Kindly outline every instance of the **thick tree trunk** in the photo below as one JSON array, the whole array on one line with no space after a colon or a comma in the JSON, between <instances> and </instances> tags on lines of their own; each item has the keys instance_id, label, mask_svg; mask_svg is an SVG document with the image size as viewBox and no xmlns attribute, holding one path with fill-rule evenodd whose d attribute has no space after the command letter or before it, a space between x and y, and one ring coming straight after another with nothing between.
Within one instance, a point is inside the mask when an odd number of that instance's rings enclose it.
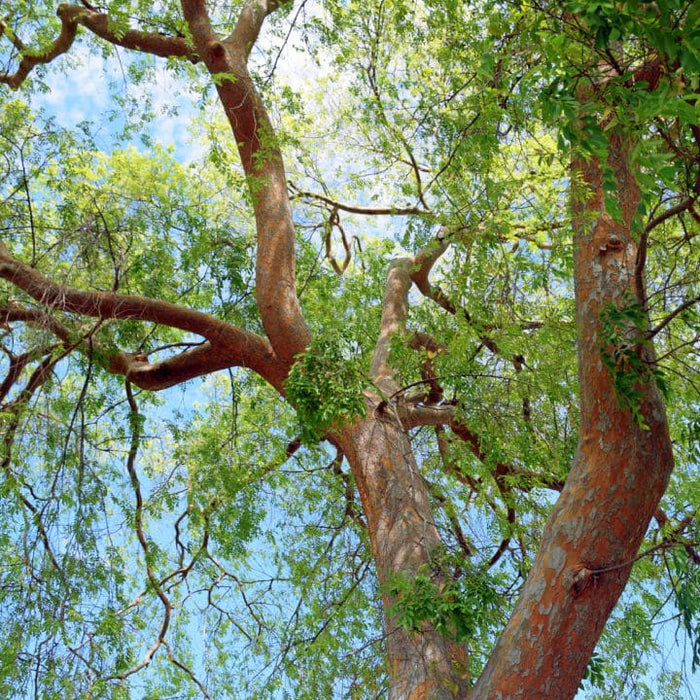
<instances>
[{"instance_id":1,"label":"thick tree trunk","mask_svg":"<svg viewBox=\"0 0 700 700\"><path fill-rule=\"evenodd\" d=\"M341 431L336 440L349 462L357 483L367 521L379 582L383 588L392 574L401 572L409 577L416 574L420 566L429 562L441 540L435 525L426 488L417 466L408 437L396 421L369 418ZM384 589L382 600L384 612L391 700L438 700L464 696L468 686L468 657L463 647L439 634L426 622L419 633L407 632L386 612L395 601ZM368 415L372 416L375 406L371 406Z\"/></svg>"},{"instance_id":2,"label":"thick tree trunk","mask_svg":"<svg viewBox=\"0 0 700 700\"><path fill-rule=\"evenodd\" d=\"M583 180L587 195L574 202L576 310L579 333L579 372L581 391L581 420L579 444L570 475L546 526L538 555L514 612L483 673L468 697L475 699L505 698L573 698L602 630L627 581L635 557L652 516L666 488L673 464L663 399L653 381L638 383L645 428L617 400L614 384L600 357L600 315L606 303L625 304L637 290L635 282L637 245L630 230L639 195L628 166L627 151L622 141L613 136L608 160L615 173L624 222L618 223L605 213L600 163L577 160L573 169ZM654 360L649 346L641 349L647 361Z\"/></svg>"}]
</instances>

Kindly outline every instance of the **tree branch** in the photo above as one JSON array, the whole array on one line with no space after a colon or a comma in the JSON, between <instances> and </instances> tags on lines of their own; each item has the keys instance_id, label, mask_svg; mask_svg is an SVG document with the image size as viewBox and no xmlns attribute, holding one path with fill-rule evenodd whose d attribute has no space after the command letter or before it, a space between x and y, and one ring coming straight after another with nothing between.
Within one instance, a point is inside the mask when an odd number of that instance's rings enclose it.
<instances>
[{"instance_id":1,"label":"tree branch","mask_svg":"<svg viewBox=\"0 0 700 700\"><path fill-rule=\"evenodd\" d=\"M387 396L394 394L400 389L394 380L394 372L388 363L388 358L391 338L393 334L405 328L408 311L408 293L411 285L410 270L414 261L410 258L400 258L393 261L389 268L382 309L380 332L373 354L370 367L370 375L375 385Z\"/></svg>"},{"instance_id":2,"label":"tree branch","mask_svg":"<svg viewBox=\"0 0 700 700\"><path fill-rule=\"evenodd\" d=\"M61 21L61 32L48 49L42 53L29 50L19 38L9 32L9 27L4 21L0 21L0 36L6 33L22 55L17 71L13 74L0 75L0 83L4 83L13 88L18 88L37 65L49 63L70 49L76 37L78 26L83 26L99 37L114 45L162 57L186 58L193 63L199 62L199 58L183 37L175 37L152 32L145 32L131 29L117 33L110 27L112 23L108 15L79 5L60 4L56 12Z\"/></svg>"},{"instance_id":3,"label":"tree branch","mask_svg":"<svg viewBox=\"0 0 700 700\"><path fill-rule=\"evenodd\" d=\"M700 295L687 300L672 311L660 322L652 329L648 331L645 335L647 338L651 338L655 336L675 318L685 310L700 302Z\"/></svg>"},{"instance_id":4,"label":"tree branch","mask_svg":"<svg viewBox=\"0 0 700 700\"><path fill-rule=\"evenodd\" d=\"M456 436L466 444L473 455L482 462L486 462L489 458L482 448L480 436L469 428L457 415L457 406L453 403L446 403L436 406L404 401L396 403L395 410L403 427L407 429L422 426L448 426ZM527 490L537 485L560 492L564 484L562 480L543 474L524 469L516 465L497 462L494 466L494 477L498 481L509 477L529 480L531 485L517 487Z\"/></svg>"},{"instance_id":5,"label":"tree branch","mask_svg":"<svg viewBox=\"0 0 700 700\"><path fill-rule=\"evenodd\" d=\"M298 188L293 184L289 182L289 188L294 192L296 196L321 202L328 205L333 208L339 210L362 215L387 216L419 215L433 218L434 214L430 210L420 207L414 207L376 206L372 207L347 204L323 195L302 190Z\"/></svg>"},{"instance_id":6,"label":"tree branch","mask_svg":"<svg viewBox=\"0 0 700 700\"><path fill-rule=\"evenodd\" d=\"M104 319L129 319L150 322L175 328L204 337L208 342L161 362L149 363L144 353L120 353L109 358L107 369L114 373L122 374L139 387L153 390L161 389L210 372L232 366L247 367L254 370L280 391L287 373L265 339L226 323L205 313L156 299L96 291L82 291L56 284L31 267L13 258L6 247L0 242L0 276L21 289L38 302L49 308ZM35 309L24 309L14 305L0 311L0 320L9 321L13 320L24 321L45 327L66 343L72 342L67 328L53 319L49 314Z\"/></svg>"},{"instance_id":7,"label":"tree branch","mask_svg":"<svg viewBox=\"0 0 700 700\"><path fill-rule=\"evenodd\" d=\"M422 250L414 257L414 266L411 272L411 279L424 296L434 301L449 313L455 315L456 308L440 288L434 288L429 281L429 275L434 265L449 247L448 231L442 226L433 243Z\"/></svg>"},{"instance_id":8,"label":"tree branch","mask_svg":"<svg viewBox=\"0 0 700 700\"><path fill-rule=\"evenodd\" d=\"M241 51L241 59L246 62L257 39L265 18L281 7L287 0L247 0L242 9L233 32L222 42L232 47L235 52Z\"/></svg>"},{"instance_id":9,"label":"tree branch","mask_svg":"<svg viewBox=\"0 0 700 700\"><path fill-rule=\"evenodd\" d=\"M198 53L202 57L216 85L219 96L234 135L252 198L257 229L256 298L263 326L275 352L288 368L308 345L311 337L303 317L296 292L295 261L295 234L282 156L270 119L248 71L246 62L265 17L281 5L275 0L246 0L232 34L221 41L212 28L204 0L182 0L183 11Z\"/></svg>"}]
</instances>

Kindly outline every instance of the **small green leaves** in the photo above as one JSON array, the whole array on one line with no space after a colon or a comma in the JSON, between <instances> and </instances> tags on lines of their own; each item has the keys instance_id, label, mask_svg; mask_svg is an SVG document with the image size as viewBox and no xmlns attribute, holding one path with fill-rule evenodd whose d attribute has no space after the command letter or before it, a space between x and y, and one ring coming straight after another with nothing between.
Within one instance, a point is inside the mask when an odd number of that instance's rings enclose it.
<instances>
[{"instance_id":1,"label":"small green leaves","mask_svg":"<svg viewBox=\"0 0 700 700\"><path fill-rule=\"evenodd\" d=\"M652 382L666 395L666 388L663 373L658 367L643 356L642 348L650 342L643 336L647 326L647 316L643 306L633 298L632 293L624 294L623 305L618 306L611 302L605 305L601 313L599 337L600 356L613 381L618 401L623 408L630 410L636 424L645 429L647 428L641 413L642 395L642 385Z\"/></svg>"},{"instance_id":2,"label":"small green leaves","mask_svg":"<svg viewBox=\"0 0 700 700\"><path fill-rule=\"evenodd\" d=\"M596 651L591 658L584 674L580 688L585 689L587 683L593 687L598 688L603 688L605 683L605 673L604 660Z\"/></svg>"},{"instance_id":3,"label":"small green leaves","mask_svg":"<svg viewBox=\"0 0 700 700\"><path fill-rule=\"evenodd\" d=\"M401 573L393 574L387 585L388 593L396 598L389 611L403 628L410 632L419 632L425 622L430 623L436 631L459 642L463 642L476 636L479 629L494 623L499 617L498 609L502 602L501 597L496 590L494 578L485 572L473 569L445 581L436 574L441 573L441 565L447 558L441 557L434 561L430 569L422 567L414 577Z\"/></svg>"},{"instance_id":4,"label":"small green leaves","mask_svg":"<svg viewBox=\"0 0 700 700\"><path fill-rule=\"evenodd\" d=\"M338 422L364 416L367 408L361 392L368 381L353 353L349 339L341 334L329 336L322 334L315 339L291 370L286 386L288 398L295 407L300 426L302 440L307 444L319 441L327 430Z\"/></svg>"},{"instance_id":5,"label":"small green leaves","mask_svg":"<svg viewBox=\"0 0 700 700\"><path fill-rule=\"evenodd\" d=\"M674 577L674 584L673 591L676 605L681 617L681 622L691 642L692 660L692 669L694 673L700 665L700 569L695 561L691 561L686 549L679 547L673 551L670 561Z\"/></svg>"},{"instance_id":6,"label":"small green leaves","mask_svg":"<svg viewBox=\"0 0 700 700\"><path fill-rule=\"evenodd\" d=\"M234 83L238 80L238 76L233 73L225 72L221 72L217 73L212 73L211 77L215 85L220 86L226 82L230 82Z\"/></svg>"}]
</instances>

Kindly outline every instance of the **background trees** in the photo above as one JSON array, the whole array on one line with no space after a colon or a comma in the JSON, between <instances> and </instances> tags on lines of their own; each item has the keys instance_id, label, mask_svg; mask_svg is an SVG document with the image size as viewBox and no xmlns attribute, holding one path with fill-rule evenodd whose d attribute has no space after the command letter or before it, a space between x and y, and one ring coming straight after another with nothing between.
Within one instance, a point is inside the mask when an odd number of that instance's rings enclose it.
<instances>
[{"instance_id":1,"label":"background trees","mask_svg":"<svg viewBox=\"0 0 700 700\"><path fill-rule=\"evenodd\" d=\"M4 83L22 92L3 94L2 311L4 329L2 538L3 689L7 696L197 696L392 697L573 696L587 667L590 694L649 693L644 672L658 620L675 615L697 660L697 435L697 249L700 133L697 116L699 10L691 3L570 3L566 6L380 2L260 2L80 5L14 4L3 21ZM23 97L60 84L72 58L90 46L118 69L112 93L112 121L61 125L30 109ZM195 155L160 147L147 130L158 80L196 132ZM655 683L654 695L676 697L683 680L670 669ZM592 650L624 585L628 587L590 664Z\"/></svg>"}]
</instances>

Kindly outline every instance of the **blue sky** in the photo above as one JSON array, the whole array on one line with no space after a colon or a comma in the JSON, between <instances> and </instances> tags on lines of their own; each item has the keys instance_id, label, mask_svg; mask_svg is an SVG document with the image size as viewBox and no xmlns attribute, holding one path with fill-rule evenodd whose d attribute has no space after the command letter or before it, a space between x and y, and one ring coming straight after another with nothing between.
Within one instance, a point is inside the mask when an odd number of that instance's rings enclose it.
<instances>
[{"instance_id":1,"label":"blue sky","mask_svg":"<svg viewBox=\"0 0 700 700\"><path fill-rule=\"evenodd\" d=\"M97 134L99 145L108 149L120 127L119 119L111 123L104 115L114 105L108 84L111 80L123 97L130 99L131 88L128 79L124 77L124 69L129 60L128 54L120 52L120 61L113 60L106 65L101 57L92 55L77 43L72 53L83 62L69 69L65 76L54 82L51 92L33 95L32 103L43 108L66 128L86 120L93 120L98 127ZM196 103L200 96L187 92L182 85L175 85L171 76L157 66L150 91L156 116L148 127L150 136L167 146L172 145L177 158L184 162L195 160L203 154L205 146L198 138L193 138L189 118L197 113ZM658 627L660 645L669 652L663 655L671 666L689 665L682 635L677 636L675 621ZM293 81L302 72L291 62L281 62L280 67L282 75ZM168 113L175 104L180 109L179 116L172 116ZM144 147L139 138L134 138L134 146ZM648 677L653 679L658 669L652 668ZM685 697L698 698L698 691ZM180 394L174 396L174 400L181 401ZM136 91L132 99L139 99ZM669 616L675 611L669 608ZM582 692L581 698L589 697Z\"/></svg>"}]
</instances>

